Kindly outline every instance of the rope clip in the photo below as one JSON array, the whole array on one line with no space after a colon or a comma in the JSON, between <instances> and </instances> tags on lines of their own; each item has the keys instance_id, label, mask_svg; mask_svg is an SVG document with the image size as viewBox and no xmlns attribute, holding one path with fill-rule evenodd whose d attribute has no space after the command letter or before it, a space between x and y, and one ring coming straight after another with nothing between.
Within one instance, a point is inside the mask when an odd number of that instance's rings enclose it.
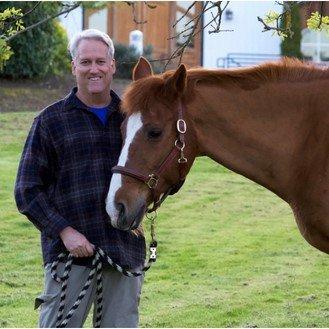
<instances>
[{"instance_id":1,"label":"rope clip","mask_svg":"<svg viewBox=\"0 0 329 329\"><path fill-rule=\"evenodd\" d=\"M156 261L157 257L157 241L153 240L150 244L149 251L150 249L150 260L154 262Z\"/></svg>"}]
</instances>

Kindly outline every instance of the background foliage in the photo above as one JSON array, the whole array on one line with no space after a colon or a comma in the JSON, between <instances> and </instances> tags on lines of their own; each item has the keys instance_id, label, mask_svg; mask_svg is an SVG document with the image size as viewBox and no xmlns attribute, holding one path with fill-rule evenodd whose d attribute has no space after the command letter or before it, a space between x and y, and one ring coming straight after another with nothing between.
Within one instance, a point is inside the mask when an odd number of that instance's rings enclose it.
<instances>
[{"instance_id":1,"label":"background foliage","mask_svg":"<svg viewBox=\"0 0 329 329\"><path fill-rule=\"evenodd\" d=\"M10 45L15 55L9 59L0 75L1 77L20 78L43 77L48 74L59 74L63 71L67 70L69 63L69 58L66 51L67 43L67 37L64 28L62 28L57 20L51 20L33 29L19 35L10 41ZM31 13L23 18L24 26L32 25L43 17L54 14L58 11L58 3L54 2L44 2ZM23 13L29 11L36 3L27 1L12 2L0 2L0 12L4 11L6 8L13 7L21 9Z\"/></svg>"},{"instance_id":2,"label":"background foliage","mask_svg":"<svg viewBox=\"0 0 329 329\"><path fill-rule=\"evenodd\" d=\"M2 71L4 64L13 54L13 52L8 44L7 39L15 35L19 32L25 29L23 22L21 18L23 15L21 9L11 8L6 8L4 11L0 12L0 71Z\"/></svg>"}]
</instances>

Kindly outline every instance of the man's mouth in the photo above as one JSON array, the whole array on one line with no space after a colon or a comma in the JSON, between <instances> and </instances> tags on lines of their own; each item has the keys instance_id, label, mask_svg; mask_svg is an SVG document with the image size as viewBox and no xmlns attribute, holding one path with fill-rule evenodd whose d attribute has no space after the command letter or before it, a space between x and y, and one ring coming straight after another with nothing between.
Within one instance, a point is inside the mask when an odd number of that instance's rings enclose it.
<instances>
[{"instance_id":1,"label":"man's mouth","mask_svg":"<svg viewBox=\"0 0 329 329\"><path fill-rule=\"evenodd\" d=\"M95 77L90 77L89 80L92 81L98 81L102 78L99 76Z\"/></svg>"}]
</instances>

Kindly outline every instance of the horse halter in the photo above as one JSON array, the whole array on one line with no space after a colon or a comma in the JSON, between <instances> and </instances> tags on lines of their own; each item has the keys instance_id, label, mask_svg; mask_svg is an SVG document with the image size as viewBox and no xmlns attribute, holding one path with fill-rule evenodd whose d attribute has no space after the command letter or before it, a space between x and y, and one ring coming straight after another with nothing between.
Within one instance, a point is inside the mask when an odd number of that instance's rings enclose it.
<instances>
[{"instance_id":1,"label":"horse halter","mask_svg":"<svg viewBox=\"0 0 329 329\"><path fill-rule=\"evenodd\" d=\"M160 164L155 171L147 175L142 174L133 169L122 166L115 166L112 168L112 172L122 174L136 179L145 183L152 192L153 200L153 207L147 210L148 213L152 212L158 209L167 196L177 193L184 183L186 174L187 159L184 154L185 144L185 134L187 130L187 126L183 116L184 108L181 100L179 100L178 111L178 118L176 124L177 139L175 140L173 148ZM159 190L159 181L162 175L170 166L174 164L177 157L178 157L179 171L180 181L176 184L172 185L162 196Z\"/></svg>"}]
</instances>

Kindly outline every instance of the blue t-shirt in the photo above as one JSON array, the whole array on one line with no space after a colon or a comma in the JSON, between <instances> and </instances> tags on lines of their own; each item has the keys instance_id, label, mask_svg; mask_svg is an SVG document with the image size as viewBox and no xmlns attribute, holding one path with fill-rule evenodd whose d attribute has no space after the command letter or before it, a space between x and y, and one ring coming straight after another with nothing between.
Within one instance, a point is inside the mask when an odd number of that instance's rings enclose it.
<instances>
[{"instance_id":1,"label":"blue t-shirt","mask_svg":"<svg viewBox=\"0 0 329 329\"><path fill-rule=\"evenodd\" d=\"M90 111L96 115L102 121L103 125L106 125L108 114L108 107L103 107L101 108L90 108Z\"/></svg>"}]
</instances>

